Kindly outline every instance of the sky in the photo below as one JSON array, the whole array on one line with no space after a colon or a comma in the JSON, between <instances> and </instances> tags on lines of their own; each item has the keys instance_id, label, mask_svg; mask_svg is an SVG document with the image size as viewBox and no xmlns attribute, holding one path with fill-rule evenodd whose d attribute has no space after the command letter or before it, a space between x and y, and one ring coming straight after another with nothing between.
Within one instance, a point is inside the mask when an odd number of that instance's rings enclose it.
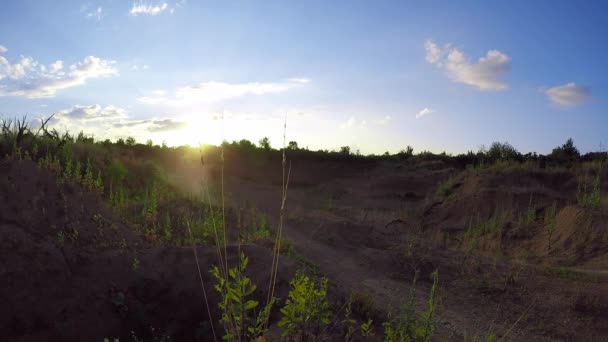
<instances>
[{"instance_id":1,"label":"sky","mask_svg":"<svg viewBox=\"0 0 608 342\"><path fill-rule=\"evenodd\" d=\"M521 152L547 153L570 137L583 152L608 149L608 43L607 1L270 1L143 0L139 1L51 1L3 0L0 4L0 116L38 118L55 114L50 124L58 129L94 135L97 139L134 137L139 141L166 142L170 145L209 143L246 139L256 142L266 135L274 147L282 147L285 121L287 140L312 149L335 149L347 145L364 153L396 152L411 144L415 151L462 153L496 141L508 141Z\"/></svg>"}]
</instances>

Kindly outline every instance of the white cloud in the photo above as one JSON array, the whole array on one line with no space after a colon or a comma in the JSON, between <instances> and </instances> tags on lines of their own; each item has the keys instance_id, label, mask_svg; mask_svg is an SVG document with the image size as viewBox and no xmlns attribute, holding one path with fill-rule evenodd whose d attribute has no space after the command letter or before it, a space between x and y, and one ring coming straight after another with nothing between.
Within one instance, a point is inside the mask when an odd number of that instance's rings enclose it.
<instances>
[{"instance_id":1,"label":"white cloud","mask_svg":"<svg viewBox=\"0 0 608 342\"><path fill-rule=\"evenodd\" d=\"M57 91L85 84L88 79L102 78L118 75L118 71L114 67L115 61L101 59L94 56L85 57L83 61L70 65L69 69L64 71L63 65L63 61L59 60L47 66L42 64L30 57L21 57L17 63L12 64L0 55L0 96L22 96L30 98L51 97L55 96Z\"/></svg>"},{"instance_id":2,"label":"white cloud","mask_svg":"<svg viewBox=\"0 0 608 342\"><path fill-rule=\"evenodd\" d=\"M3 53L7 52L8 50L7 48L2 45L0 45L0 54Z\"/></svg>"},{"instance_id":3,"label":"white cloud","mask_svg":"<svg viewBox=\"0 0 608 342\"><path fill-rule=\"evenodd\" d=\"M358 120L354 117L350 117L348 120L340 125L340 129L357 129L357 128L361 129L365 129L368 127L367 122L364 118L363 120Z\"/></svg>"},{"instance_id":4,"label":"white cloud","mask_svg":"<svg viewBox=\"0 0 608 342\"><path fill-rule=\"evenodd\" d=\"M563 85L550 88L544 91L545 93L554 104L561 106L573 106L581 103L585 101L590 97L591 91L589 87L572 83L568 83Z\"/></svg>"},{"instance_id":5,"label":"white cloud","mask_svg":"<svg viewBox=\"0 0 608 342\"><path fill-rule=\"evenodd\" d=\"M424 45L426 52L426 61L429 63L433 64L438 63L442 53L441 54L441 49L431 40L427 40Z\"/></svg>"},{"instance_id":6,"label":"white cloud","mask_svg":"<svg viewBox=\"0 0 608 342\"><path fill-rule=\"evenodd\" d=\"M427 62L445 70L447 74L453 81L473 86L481 90L504 90L509 86L500 78L511 69L511 60L509 56L497 50L489 50L485 56L479 58L477 63L468 61L463 53L459 50L448 45L443 48L439 48L433 41L429 40L424 43L426 54L426 58Z\"/></svg>"},{"instance_id":7,"label":"white cloud","mask_svg":"<svg viewBox=\"0 0 608 342\"><path fill-rule=\"evenodd\" d=\"M160 104L180 106L201 103L213 103L248 95L276 94L285 92L295 88L300 87L310 82L308 79L291 79L281 82L260 82L238 83L230 83L210 81L211 82L203 82L197 85L181 87L176 89L173 96L166 96L161 89L153 92L153 96L142 97L137 100L143 103L156 105Z\"/></svg>"},{"instance_id":8,"label":"white cloud","mask_svg":"<svg viewBox=\"0 0 608 342\"><path fill-rule=\"evenodd\" d=\"M434 113L434 110L432 110L428 108L425 108L416 113L416 119L420 118L421 117L429 114Z\"/></svg>"},{"instance_id":9,"label":"white cloud","mask_svg":"<svg viewBox=\"0 0 608 342\"><path fill-rule=\"evenodd\" d=\"M146 4L142 2L137 3L133 3L133 4L129 12L131 16L145 15L149 15L154 16L159 14L165 11L169 8L168 3L165 2L156 4L157 5Z\"/></svg>"},{"instance_id":10,"label":"white cloud","mask_svg":"<svg viewBox=\"0 0 608 342\"><path fill-rule=\"evenodd\" d=\"M303 84L307 84L310 83L310 79L306 78L291 78L287 80L290 82Z\"/></svg>"},{"instance_id":11,"label":"white cloud","mask_svg":"<svg viewBox=\"0 0 608 342\"><path fill-rule=\"evenodd\" d=\"M104 16L102 7L96 7L98 8L94 10L86 13L85 16L86 19L92 19L101 20L103 17Z\"/></svg>"}]
</instances>

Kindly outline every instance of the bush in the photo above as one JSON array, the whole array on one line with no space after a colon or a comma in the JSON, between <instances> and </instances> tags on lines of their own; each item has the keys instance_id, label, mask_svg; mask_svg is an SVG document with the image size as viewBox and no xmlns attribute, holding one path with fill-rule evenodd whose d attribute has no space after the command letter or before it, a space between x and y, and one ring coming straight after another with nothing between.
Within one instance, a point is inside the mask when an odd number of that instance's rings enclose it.
<instances>
[{"instance_id":1,"label":"bush","mask_svg":"<svg viewBox=\"0 0 608 342\"><path fill-rule=\"evenodd\" d=\"M243 274L248 264L248 258L241 252L239 266L228 270L228 278L224 277L216 265L209 271L218 283L213 287L222 297L218 306L221 312L221 317L220 322L224 325L225 333L223 339L232 341L241 340L253 341L257 338L264 335L265 331L265 325L268 319L274 299L269 302L257 315L254 315L254 309L258 307L259 302L250 298L257 288L250 279Z\"/></svg>"},{"instance_id":2,"label":"bush","mask_svg":"<svg viewBox=\"0 0 608 342\"><path fill-rule=\"evenodd\" d=\"M313 280L301 273L297 273L295 277L290 283L291 288L289 292L287 301L284 307L280 310L283 316L278 323L278 327L285 327L282 336L288 336L297 340L305 340L319 335L322 327L326 327L330 322L329 318L331 313L326 298L328 279L323 277L320 282L318 288Z\"/></svg>"}]
</instances>

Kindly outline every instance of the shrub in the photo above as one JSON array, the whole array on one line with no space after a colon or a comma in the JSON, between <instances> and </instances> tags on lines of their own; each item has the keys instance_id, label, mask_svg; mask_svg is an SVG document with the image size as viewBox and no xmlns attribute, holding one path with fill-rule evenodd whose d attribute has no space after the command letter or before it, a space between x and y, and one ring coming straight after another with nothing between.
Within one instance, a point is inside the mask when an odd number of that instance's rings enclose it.
<instances>
[{"instance_id":1,"label":"shrub","mask_svg":"<svg viewBox=\"0 0 608 342\"><path fill-rule=\"evenodd\" d=\"M282 317L278 324L279 327L285 327L282 336L288 336L297 340L306 340L313 337L318 337L322 327L326 327L329 323L330 313L329 305L326 299L328 279L323 276L318 286L307 276L299 272L290 283L291 288L285 306L281 309Z\"/></svg>"},{"instance_id":2,"label":"shrub","mask_svg":"<svg viewBox=\"0 0 608 342\"><path fill-rule=\"evenodd\" d=\"M259 302L250 298L257 288L250 279L243 274L248 264L248 258L241 252L239 266L228 270L228 278L224 277L216 265L209 271L218 282L214 287L217 292L222 296L218 306L221 312L221 317L220 321L224 327L225 331L224 340L236 341L237 340L247 340L252 341L264 335L266 330L265 325L270 314L271 308L274 302L274 298L255 316L253 310L258 307Z\"/></svg>"}]
</instances>

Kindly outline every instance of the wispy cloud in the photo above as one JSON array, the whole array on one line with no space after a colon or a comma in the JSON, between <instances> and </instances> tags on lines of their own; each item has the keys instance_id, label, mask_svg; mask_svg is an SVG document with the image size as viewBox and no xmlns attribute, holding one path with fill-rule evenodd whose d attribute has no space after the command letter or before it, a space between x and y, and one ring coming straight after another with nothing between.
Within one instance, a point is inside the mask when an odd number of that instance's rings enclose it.
<instances>
[{"instance_id":1,"label":"wispy cloud","mask_svg":"<svg viewBox=\"0 0 608 342\"><path fill-rule=\"evenodd\" d=\"M359 120L354 117L349 117L349 119L345 122L340 125L340 129L362 128L364 129L368 127L367 120L363 119Z\"/></svg>"},{"instance_id":2,"label":"wispy cloud","mask_svg":"<svg viewBox=\"0 0 608 342\"><path fill-rule=\"evenodd\" d=\"M102 7L97 7L95 10L87 12L85 15L85 18L88 19L94 19L98 21L102 19L104 15Z\"/></svg>"},{"instance_id":3,"label":"wispy cloud","mask_svg":"<svg viewBox=\"0 0 608 342\"><path fill-rule=\"evenodd\" d=\"M563 85L550 88L544 91L544 92L554 104L565 107L572 106L585 102L589 98L592 90L588 87L583 85L578 85L574 83L568 83Z\"/></svg>"},{"instance_id":4,"label":"wispy cloud","mask_svg":"<svg viewBox=\"0 0 608 342\"><path fill-rule=\"evenodd\" d=\"M187 125L185 122L177 121L170 119L165 119L163 120L153 120L151 126L147 128L151 132L159 132L174 131L179 130L183 128Z\"/></svg>"},{"instance_id":5,"label":"wispy cloud","mask_svg":"<svg viewBox=\"0 0 608 342\"><path fill-rule=\"evenodd\" d=\"M264 82L232 83L218 82L212 81L199 83L198 85L181 87L176 89L171 96L167 96L165 91L161 90L156 90L151 96L141 97L138 100L143 103L155 105L159 104L180 106L201 103L213 103L248 95L276 94L285 92L295 88L303 86L309 83L309 79L299 78L301 79L291 79L281 82Z\"/></svg>"},{"instance_id":6,"label":"wispy cloud","mask_svg":"<svg viewBox=\"0 0 608 342\"><path fill-rule=\"evenodd\" d=\"M429 114L434 113L434 110L432 110L428 108L424 108L417 113L416 114L416 119L420 118Z\"/></svg>"},{"instance_id":7,"label":"wispy cloud","mask_svg":"<svg viewBox=\"0 0 608 342\"><path fill-rule=\"evenodd\" d=\"M440 68L445 70L449 78L456 82L466 84L477 88L481 90L504 90L509 86L500 78L511 69L511 60L509 56L497 50L488 50L485 56L479 58L477 62L470 62L461 51L448 45L441 48L431 40L427 40L424 45L426 52L426 61Z\"/></svg>"},{"instance_id":8,"label":"wispy cloud","mask_svg":"<svg viewBox=\"0 0 608 342\"><path fill-rule=\"evenodd\" d=\"M0 45L0 54L4 53L8 51L8 49L2 45Z\"/></svg>"},{"instance_id":9,"label":"wispy cloud","mask_svg":"<svg viewBox=\"0 0 608 342\"><path fill-rule=\"evenodd\" d=\"M133 4L129 12L130 16L147 15L154 16L159 14L169 9L169 6L167 2L163 2L155 4L156 5L149 4L142 2L137 3L133 3Z\"/></svg>"},{"instance_id":10,"label":"wispy cloud","mask_svg":"<svg viewBox=\"0 0 608 342\"><path fill-rule=\"evenodd\" d=\"M102 59L94 56L85 57L83 61L70 65L68 69L64 71L63 61L59 60L48 65L42 64L30 57L21 57L19 61L12 64L4 57L0 55L0 96L22 96L30 98L51 97L55 96L56 92L60 90L82 85L89 79L109 77L118 75L118 70L114 67L115 61Z\"/></svg>"},{"instance_id":11,"label":"wispy cloud","mask_svg":"<svg viewBox=\"0 0 608 342\"><path fill-rule=\"evenodd\" d=\"M378 120L374 120L374 123L381 125L384 125L388 123L392 120L391 116L386 116L383 118Z\"/></svg>"},{"instance_id":12,"label":"wispy cloud","mask_svg":"<svg viewBox=\"0 0 608 342\"><path fill-rule=\"evenodd\" d=\"M126 110L112 105L104 107L98 104L87 106L76 105L72 108L61 111L55 115L59 117L67 119L75 119L87 121L114 119L122 119L127 117Z\"/></svg>"}]
</instances>

